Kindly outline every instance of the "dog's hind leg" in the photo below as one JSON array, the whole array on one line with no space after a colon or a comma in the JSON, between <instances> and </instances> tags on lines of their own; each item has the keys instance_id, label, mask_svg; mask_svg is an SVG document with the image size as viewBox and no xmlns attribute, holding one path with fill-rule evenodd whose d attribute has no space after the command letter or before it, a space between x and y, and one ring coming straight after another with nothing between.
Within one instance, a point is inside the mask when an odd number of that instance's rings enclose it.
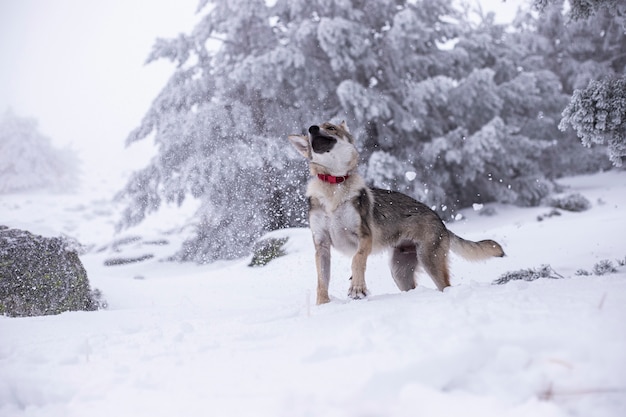
<instances>
[{"instance_id":1,"label":"dog's hind leg","mask_svg":"<svg viewBox=\"0 0 626 417\"><path fill-rule=\"evenodd\" d=\"M439 238L433 242L425 243L419 247L419 251L418 256L420 261L440 291L443 291L443 289L450 286L450 281L448 263L449 241L444 238Z\"/></svg>"},{"instance_id":2,"label":"dog's hind leg","mask_svg":"<svg viewBox=\"0 0 626 417\"><path fill-rule=\"evenodd\" d=\"M418 264L418 260L416 247L412 242L408 242L393 248L390 260L390 267L392 276L396 284L401 291L408 291L416 288L416 282L415 275Z\"/></svg>"}]
</instances>

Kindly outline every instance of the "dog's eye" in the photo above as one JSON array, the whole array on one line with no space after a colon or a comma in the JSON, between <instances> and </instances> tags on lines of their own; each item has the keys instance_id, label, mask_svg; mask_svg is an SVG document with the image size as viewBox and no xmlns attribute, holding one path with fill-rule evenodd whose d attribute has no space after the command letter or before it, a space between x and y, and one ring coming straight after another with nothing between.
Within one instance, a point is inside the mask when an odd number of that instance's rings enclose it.
<instances>
[{"instance_id":1,"label":"dog's eye","mask_svg":"<svg viewBox=\"0 0 626 417\"><path fill-rule=\"evenodd\" d=\"M334 126L330 126L326 128L328 129L326 130L332 131L336 131L336 128Z\"/></svg>"}]
</instances>

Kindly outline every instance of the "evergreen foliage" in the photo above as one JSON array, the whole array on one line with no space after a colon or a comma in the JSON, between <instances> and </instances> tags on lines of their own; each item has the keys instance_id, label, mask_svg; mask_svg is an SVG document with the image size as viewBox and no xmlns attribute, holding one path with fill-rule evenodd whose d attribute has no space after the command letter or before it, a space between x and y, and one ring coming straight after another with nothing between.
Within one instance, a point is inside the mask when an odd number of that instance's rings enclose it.
<instances>
[{"instance_id":1,"label":"evergreen foliage","mask_svg":"<svg viewBox=\"0 0 626 417\"><path fill-rule=\"evenodd\" d=\"M548 55L549 65L561 74L563 84L566 92L573 95L563 113L558 127L564 132L570 125L585 146L607 145L610 161L616 166L621 166L626 150L624 139L626 112L626 18L626 3L616 0L569 0L569 19L564 25L563 0L535 0L535 6L543 12L539 19L545 22L543 31L559 42L550 46L553 52Z\"/></svg>"},{"instance_id":2,"label":"evergreen foliage","mask_svg":"<svg viewBox=\"0 0 626 417\"><path fill-rule=\"evenodd\" d=\"M599 276L602 275L614 273L618 272L617 268L614 265L610 260L606 259L602 260L595 264L592 270L594 274Z\"/></svg>"},{"instance_id":3,"label":"evergreen foliage","mask_svg":"<svg viewBox=\"0 0 626 417\"><path fill-rule=\"evenodd\" d=\"M546 199L546 204L550 206L555 208L559 208L563 210L574 212L580 212L588 210L591 206L590 201L580 193L574 193L566 196L560 197L550 197Z\"/></svg>"},{"instance_id":4,"label":"evergreen foliage","mask_svg":"<svg viewBox=\"0 0 626 417\"><path fill-rule=\"evenodd\" d=\"M264 266L274 259L285 255L284 246L288 240L288 237L278 238L269 237L271 238L266 238L259 241L254 245L252 258L249 265L251 267Z\"/></svg>"},{"instance_id":5,"label":"evergreen foliage","mask_svg":"<svg viewBox=\"0 0 626 417\"><path fill-rule=\"evenodd\" d=\"M608 12L622 19L626 24L626 5L620 0L569 0L569 11L568 15L570 19L577 21L587 19L599 12ZM563 4L563 0L533 0L533 4L537 10L543 11L549 4Z\"/></svg>"},{"instance_id":6,"label":"evergreen foliage","mask_svg":"<svg viewBox=\"0 0 626 417\"><path fill-rule=\"evenodd\" d=\"M551 266L546 264L538 268L531 268L508 272L501 275L498 279L493 282L493 284L498 285L506 284L511 281L521 280L522 281L532 281L543 278L558 279L565 278L554 270Z\"/></svg>"},{"instance_id":7,"label":"evergreen foliage","mask_svg":"<svg viewBox=\"0 0 626 417\"><path fill-rule=\"evenodd\" d=\"M591 81L587 89L575 91L571 101L563 112L563 118L558 126L564 130L569 124L574 128L585 146L589 147L595 144L607 145L610 159L615 166L622 166L624 158L626 158L626 76L617 79L598 81Z\"/></svg>"},{"instance_id":8,"label":"evergreen foliage","mask_svg":"<svg viewBox=\"0 0 626 417\"><path fill-rule=\"evenodd\" d=\"M618 271L617 267L613 264L612 260L604 259L596 263L593 267L591 272L584 269L580 269L576 271L576 276L589 276L592 274L598 276L609 274L617 273ZM622 267L626 264L626 258L616 260L617 264Z\"/></svg>"},{"instance_id":9,"label":"evergreen foliage","mask_svg":"<svg viewBox=\"0 0 626 417\"><path fill-rule=\"evenodd\" d=\"M598 47L598 35L579 52L564 41L585 32L587 26L566 28L561 11L555 6L539 17L521 13L512 29L494 23L488 15L477 24L445 0L399 0L392 2L366 2L359 0L263 0L222 2L206 0L199 5L203 16L191 33L156 42L147 62L167 58L178 67L145 116L140 126L128 135L128 144L153 137L160 151L149 166L135 173L119 196L128 204L119 227L137 224L164 202L180 204L189 196L200 200L195 233L183 246L176 259L202 262L246 256L257 239L271 229L306 225L304 185L308 176L304 162L286 144L286 136L319 122L347 120L360 148L363 174L372 185L396 189L424 201L445 217L468 205L495 201L529 205L539 203L551 189L550 179L574 171L599 169L595 149L585 152L573 147L575 135L556 129L575 77L571 69L589 60L588 73L616 71L605 53L599 63L588 58L586 46ZM624 37L611 31L604 46L607 52L614 50Z\"/></svg>"}]
</instances>

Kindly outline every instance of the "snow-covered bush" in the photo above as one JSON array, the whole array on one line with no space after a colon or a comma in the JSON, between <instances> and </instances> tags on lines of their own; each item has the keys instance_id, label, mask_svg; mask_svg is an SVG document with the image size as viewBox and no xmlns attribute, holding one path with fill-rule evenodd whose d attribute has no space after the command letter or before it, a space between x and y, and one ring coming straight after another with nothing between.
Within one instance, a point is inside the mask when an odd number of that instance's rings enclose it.
<instances>
[{"instance_id":1,"label":"snow-covered bush","mask_svg":"<svg viewBox=\"0 0 626 417\"><path fill-rule=\"evenodd\" d=\"M614 266L613 262L607 259L600 261L594 265L592 271L594 275L603 275L617 272L617 268Z\"/></svg>"},{"instance_id":2,"label":"snow-covered bush","mask_svg":"<svg viewBox=\"0 0 626 417\"><path fill-rule=\"evenodd\" d=\"M0 314L11 316L32 316L58 314L65 311L85 310L90 311L106 306L99 290L91 290L86 272L77 254L75 242L62 238L47 238L32 234L26 231L0 226Z\"/></svg>"},{"instance_id":3,"label":"snow-covered bush","mask_svg":"<svg viewBox=\"0 0 626 417\"><path fill-rule=\"evenodd\" d=\"M580 193L574 193L566 196L560 197L549 197L544 200L546 204L552 207L557 208L568 211L575 212L580 212L588 210L591 206L590 201Z\"/></svg>"},{"instance_id":4,"label":"snow-covered bush","mask_svg":"<svg viewBox=\"0 0 626 417\"><path fill-rule=\"evenodd\" d=\"M613 262L607 259L605 259L600 261L595 264L590 272L584 269L580 269L576 271L576 275L581 276L585 276L594 275L599 276L618 272L617 267L613 263ZM617 260L618 266L624 266L626 263L626 258L623 260Z\"/></svg>"},{"instance_id":5,"label":"snow-covered bush","mask_svg":"<svg viewBox=\"0 0 626 417\"><path fill-rule=\"evenodd\" d=\"M145 261L154 258L154 254L145 254L140 256L128 257L117 257L109 258L104 261L104 266L110 266L125 265L133 263L137 263Z\"/></svg>"},{"instance_id":6,"label":"snow-covered bush","mask_svg":"<svg viewBox=\"0 0 626 417\"><path fill-rule=\"evenodd\" d=\"M493 282L493 284L500 285L505 284L511 281L519 280L526 281L533 281L541 278L560 279L564 277L555 271L554 271L550 265L543 265L540 267L507 272L501 275L498 279Z\"/></svg>"},{"instance_id":7,"label":"snow-covered bush","mask_svg":"<svg viewBox=\"0 0 626 417\"><path fill-rule=\"evenodd\" d=\"M289 237L277 238L270 237L258 241L254 246L252 259L248 266L254 267L259 266L264 266L274 259L285 255L284 245L285 245Z\"/></svg>"},{"instance_id":8,"label":"snow-covered bush","mask_svg":"<svg viewBox=\"0 0 626 417\"><path fill-rule=\"evenodd\" d=\"M66 190L77 186L78 168L78 160L74 152L69 149L57 149L52 146L49 138L41 134L38 130L36 120L18 117L7 110L0 119L0 193L46 188L54 190Z\"/></svg>"}]
</instances>

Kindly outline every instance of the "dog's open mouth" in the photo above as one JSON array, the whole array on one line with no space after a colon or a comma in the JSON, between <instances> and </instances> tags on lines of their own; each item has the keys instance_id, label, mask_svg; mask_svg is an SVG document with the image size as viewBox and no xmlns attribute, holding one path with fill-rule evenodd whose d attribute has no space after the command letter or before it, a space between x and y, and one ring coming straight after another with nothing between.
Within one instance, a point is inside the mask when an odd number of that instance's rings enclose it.
<instances>
[{"instance_id":1,"label":"dog's open mouth","mask_svg":"<svg viewBox=\"0 0 626 417\"><path fill-rule=\"evenodd\" d=\"M337 142L337 139L328 136L318 135L314 135L311 140L311 145L314 152L319 154L322 153L329 152Z\"/></svg>"}]
</instances>

